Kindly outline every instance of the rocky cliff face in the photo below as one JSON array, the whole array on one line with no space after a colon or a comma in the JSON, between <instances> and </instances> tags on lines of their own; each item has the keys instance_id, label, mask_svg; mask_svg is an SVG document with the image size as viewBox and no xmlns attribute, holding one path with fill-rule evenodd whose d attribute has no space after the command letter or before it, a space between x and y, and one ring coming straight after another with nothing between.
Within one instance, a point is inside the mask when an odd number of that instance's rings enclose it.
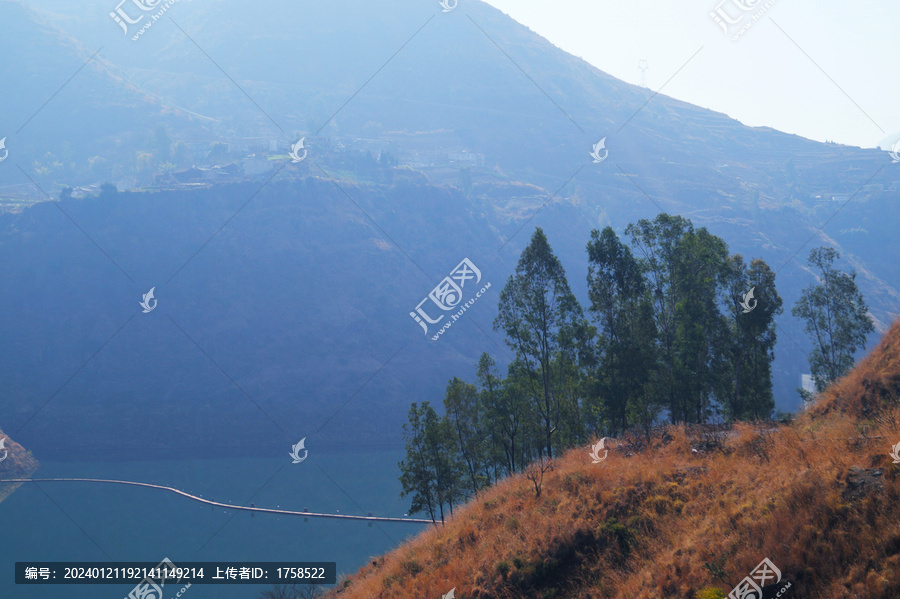
<instances>
[{"instance_id":1,"label":"rocky cliff face","mask_svg":"<svg viewBox=\"0 0 900 599\"><path fill-rule=\"evenodd\" d=\"M8 437L1 429L0 432L0 467L0 480L30 477L40 466L39 462L23 447ZM15 491L22 483L0 483L0 503Z\"/></svg>"}]
</instances>

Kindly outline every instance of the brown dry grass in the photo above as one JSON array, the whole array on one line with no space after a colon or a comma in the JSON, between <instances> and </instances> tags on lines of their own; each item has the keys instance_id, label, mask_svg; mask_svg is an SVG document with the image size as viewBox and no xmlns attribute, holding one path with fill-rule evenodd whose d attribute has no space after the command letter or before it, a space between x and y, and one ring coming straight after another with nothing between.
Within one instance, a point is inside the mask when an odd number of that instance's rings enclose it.
<instances>
[{"instance_id":1,"label":"brown dry grass","mask_svg":"<svg viewBox=\"0 0 900 599\"><path fill-rule=\"evenodd\" d=\"M620 443L603 463L592 465L586 448L574 449L555 461L555 469L546 475L540 499L522 475L501 482L458 511L444 526L425 532L352 576L331 596L343 598L438 598L455 586L457 598L577 597L582 598L693 598L701 588L718 587L726 592L768 556L792 583L790 599L900 598L900 471L888 455L891 445L900 441L900 323L895 323L876 350L822 396L816 406L790 425L738 424L717 448L691 453L703 436L696 428L670 427L657 433L646 448L635 451ZM841 498L850 467L883 468L884 489L854 500Z\"/></svg>"}]
</instances>

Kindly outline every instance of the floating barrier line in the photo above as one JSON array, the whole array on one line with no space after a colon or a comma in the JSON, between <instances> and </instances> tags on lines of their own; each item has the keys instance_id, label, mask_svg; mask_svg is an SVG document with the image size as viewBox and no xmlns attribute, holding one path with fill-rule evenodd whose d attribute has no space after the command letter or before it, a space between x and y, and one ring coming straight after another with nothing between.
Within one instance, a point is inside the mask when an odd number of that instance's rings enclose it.
<instances>
[{"instance_id":1,"label":"floating barrier line","mask_svg":"<svg viewBox=\"0 0 900 599\"><path fill-rule=\"evenodd\" d=\"M117 484L144 487L168 491L198 502L227 509L239 510L262 513L296 516L350 520L386 522L398 522L428 524L433 524L432 520L415 518L400 518L319 513L311 512L301 512L277 509L251 507L222 503L209 500L166 486L138 482L115 480L79 478L62 478L40 479L28 478L24 479L0 479L0 483L57 482L83 482Z\"/></svg>"}]
</instances>

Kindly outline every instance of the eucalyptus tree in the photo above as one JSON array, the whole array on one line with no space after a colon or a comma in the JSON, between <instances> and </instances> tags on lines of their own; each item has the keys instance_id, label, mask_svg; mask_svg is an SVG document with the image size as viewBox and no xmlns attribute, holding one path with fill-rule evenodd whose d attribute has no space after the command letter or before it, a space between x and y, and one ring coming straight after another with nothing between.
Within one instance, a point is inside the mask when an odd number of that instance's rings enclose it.
<instances>
[{"instance_id":1,"label":"eucalyptus tree","mask_svg":"<svg viewBox=\"0 0 900 599\"><path fill-rule=\"evenodd\" d=\"M460 460L472 495L476 495L488 482L484 474L484 466L488 447L485 440L484 419L480 409L477 387L454 376L447 387L444 402L446 417L450 425L458 448Z\"/></svg>"},{"instance_id":2,"label":"eucalyptus tree","mask_svg":"<svg viewBox=\"0 0 900 599\"><path fill-rule=\"evenodd\" d=\"M589 310L593 315L598 328L592 358L594 391L591 395L595 410L602 415L606 433L614 437L634 423L650 424L658 412L658 402L650 382L655 376L657 356L656 347L657 334L648 285L640 264L631 251L618 237L610 226L601 231L593 230L587 248L589 260L588 289L591 305Z\"/></svg>"},{"instance_id":3,"label":"eucalyptus tree","mask_svg":"<svg viewBox=\"0 0 900 599\"><path fill-rule=\"evenodd\" d=\"M834 248L820 247L809 252L808 264L816 269L819 283L805 288L791 313L806 322L806 330L813 344L813 349L809 357L810 369L818 391L824 390L827 385L847 373L853 366L856 352L864 346L868 335L874 331L874 325L863 297L856 284L856 271L844 272L834 267L834 262L841 256Z\"/></svg>"},{"instance_id":4,"label":"eucalyptus tree","mask_svg":"<svg viewBox=\"0 0 900 599\"><path fill-rule=\"evenodd\" d=\"M553 457L553 438L563 414L572 410L563 404L572 397L562 388L570 379L571 364L575 361L578 328L583 320L582 310L569 286L563 266L553 252L543 231L538 227L520 257L514 274L510 276L500 294L498 315L494 323L495 330L505 331L507 344L513 349L526 377L530 397L538 411L544 436L540 454Z\"/></svg>"},{"instance_id":5,"label":"eucalyptus tree","mask_svg":"<svg viewBox=\"0 0 900 599\"><path fill-rule=\"evenodd\" d=\"M647 279L648 291L659 341L659 369L655 388L662 392L672 421L703 422L710 413L722 354L720 342L724 337L718 299L727 279L727 246L724 241L703 228L695 230L691 222L683 217L660 214L652 221L643 219L625 229L639 257L638 262Z\"/></svg>"},{"instance_id":6,"label":"eucalyptus tree","mask_svg":"<svg viewBox=\"0 0 900 599\"><path fill-rule=\"evenodd\" d=\"M777 339L775 317L783 312L783 302L775 286L775 273L762 259L753 259L748 268L742 256L736 254L729 259L730 271L724 313L728 338L723 341L728 353L722 380L723 384L720 394L727 419L761 419L770 417L775 405L772 387L771 366L774 359L774 347Z\"/></svg>"}]
</instances>

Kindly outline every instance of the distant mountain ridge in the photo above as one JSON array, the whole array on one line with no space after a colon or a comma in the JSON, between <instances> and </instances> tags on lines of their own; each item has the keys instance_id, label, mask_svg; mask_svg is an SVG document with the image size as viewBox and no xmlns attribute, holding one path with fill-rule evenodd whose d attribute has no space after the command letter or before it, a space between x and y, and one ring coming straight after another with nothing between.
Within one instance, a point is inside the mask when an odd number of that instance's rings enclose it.
<instances>
[{"instance_id":1,"label":"distant mountain ridge","mask_svg":"<svg viewBox=\"0 0 900 599\"><path fill-rule=\"evenodd\" d=\"M591 229L611 225L617 230L662 211L681 214L725 239L733 251L764 259L779 272L778 287L788 307L812 279L804 264L809 247L833 242L860 273L861 286L882 331L898 312L900 271L893 210L900 199L899 176L884 152L818 143L768 129L747 127L727 117L618 80L564 52L484 3L472 1L445 15L436 4L402 0L389 6L357 0L316 3L179 2L137 43L124 36L101 0L78 4L49 0L36 9L12 0L0 0L0 15L18 34L0 39L0 51L22 59L0 65L0 75L17 93L0 97L4 131L18 128L37 110L31 122L7 142L11 157L0 166L1 186L40 184L34 198L56 197L62 185L127 181L148 191L48 203L0 218L3 273L2 380L12 430L74 374L79 373L46 408L53 419L38 418L21 433L30 446L59 452L281 452L288 436L293 444L349 400L348 408L328 424L341 430L326 441L339 446L354 442L398 444L399 424L410 401L439 395L450 376L470 376L480 351L504 355L503 341L491 330L497 295L490 296L436 347L416 345L422 332L407 314L463 256L476 261L499 292L533 226L544 227L580 298L585 297L586 244ZM161 190L134 178L138 166L164 167L155 134L159 126L192 149L176 168L217 163L209 155L216 142L229 144L220 162L237 161L262 143L259 159L284 166L286 147L309 134L310 157L265 185L266 178ZM440 153L468 151L480 157L467 171L456 164L380 170L386 177L376 183L341 162L343 155L365 154L373 140L389 148L425 150L437 138ZM797 409L799 374L806 371L806 341L798 323L785 314L779 322L775 385L779 408ZM126 336L113 336L146 291L155 285L161 309L129 323ZM196 343L165 319L166 329L142 328L174 304L173 318ZM610 155L594 165L588 151L603 136ZM88 432L65 426L68 418L94 417ZM315 138L330 139L334 148L326 153ZM79 372L98 347L109 348Z\"/></svg>"},{"instance_id":2,"label":"distant mountain ridge","mask_svg":"<svg viewBox=\"0 0 900 599\"><path fill-rule=\"evenodd\" d=\"M128 79L164 102L210 117L209 132L222 139L260 132L292 143L294 132L376 137L389 132L449 130L463 143L515 177L549 187L555 179L566 179L586 160L589 146L605 135L616 162L641 177L655 177L654 171L682 164L702 168L702 176L716 183L718 164L728 163L766 196L773 192L769 173L791 160L800 174L812 169L810 184L824 184L836 174L822 162L856 166L859 185L884 161L882 152L814 142L764 128L749 128L728 117L623 82L566 53L483 2L470 1L443 15L438 4L402 0L389 6L357 0L341 0L323 5L263 1L252 6L233 0L199 3L178 2L163 18L172 20L133 44L107 16L108 6L98 0L74 11L66 2L43 5L44 17L90 48L103 44L102 56L122 69ZM585 171L586 182L607 185L611 178L601 171ZM664 187L647 191L672 196Z\"/></svg>"}]
</instances>

